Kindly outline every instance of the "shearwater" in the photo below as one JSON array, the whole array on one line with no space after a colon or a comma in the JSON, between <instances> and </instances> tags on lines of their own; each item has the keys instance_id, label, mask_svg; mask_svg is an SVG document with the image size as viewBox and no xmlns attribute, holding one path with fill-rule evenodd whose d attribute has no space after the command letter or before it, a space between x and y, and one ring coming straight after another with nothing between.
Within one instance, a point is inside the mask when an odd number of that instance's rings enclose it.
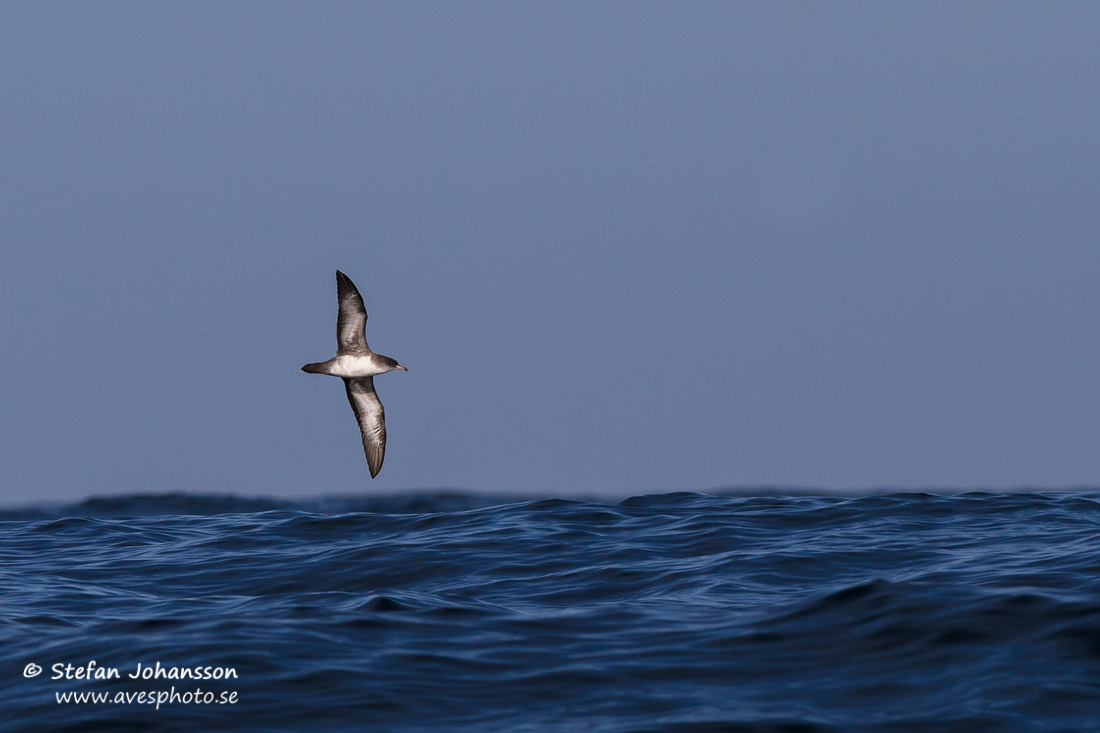
<instances>
[{"instance_id":1,"label":"shearwater","mask_svg":"<svg viewBox=\"0 0 1100 733\"><path fill-rule=\"evenodd\" d=\"M368 317L362 297L353 282L343 273L337 270L338 309L337 332L337 355L325 362L305 364L302 368L303 372L325 374L342 378L361 433L362 442L371 477L375 477L381 469L385 453L386 435L384 409L374 387L373 376L395 370L408 371L393 358L371 352L365 337L365 325Z\"/></svg>"}]
</instances>

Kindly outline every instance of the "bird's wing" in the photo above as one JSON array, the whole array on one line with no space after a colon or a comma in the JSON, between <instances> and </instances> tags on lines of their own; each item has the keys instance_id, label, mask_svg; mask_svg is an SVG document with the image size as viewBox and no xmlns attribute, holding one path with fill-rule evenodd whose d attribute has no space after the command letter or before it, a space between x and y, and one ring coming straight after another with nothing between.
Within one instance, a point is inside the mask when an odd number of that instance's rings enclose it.
<instances>
[{"instance_id":1,"label":"bird's wing","mask_svg":"<svg viewBox=\"0 0 1100 733\"><path fill-rule=\"evenodd\" d=\"M363 331L368 317L361 296L353 282L341 272L336 271L339 307L337 326L338 354L353 353L371 353Z\"/></svg>"},{"instance_id":2,"label":"bird's wing","mask_svg":"<svg viewBox=\"0 0 1100 733\"><path fill-rule=\"evenodd\" d=\"M358 378L344 378L348 398L356 417L360 430L368 467L372 478L376 476L382 465L385 451L386 435L384 409L374 389L373 376Z\"/></svg>"}]
</instances>

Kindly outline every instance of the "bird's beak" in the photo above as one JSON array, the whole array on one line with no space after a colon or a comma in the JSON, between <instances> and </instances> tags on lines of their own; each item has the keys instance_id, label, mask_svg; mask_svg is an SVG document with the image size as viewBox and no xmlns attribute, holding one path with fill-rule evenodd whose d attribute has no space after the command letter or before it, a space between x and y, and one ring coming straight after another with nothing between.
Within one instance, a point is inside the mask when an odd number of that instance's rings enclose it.
<instances>
[{"instance_id":1,"label":"bird's beak","mask_svg":"<svg viewBox=\"0 0 1100 733\"><path fill-rule=\"evenodd\" d=\"M404 371L408 372L407 367L406 367L399 365L395 368L398 370Z\"/></svg>"}]
</instances>

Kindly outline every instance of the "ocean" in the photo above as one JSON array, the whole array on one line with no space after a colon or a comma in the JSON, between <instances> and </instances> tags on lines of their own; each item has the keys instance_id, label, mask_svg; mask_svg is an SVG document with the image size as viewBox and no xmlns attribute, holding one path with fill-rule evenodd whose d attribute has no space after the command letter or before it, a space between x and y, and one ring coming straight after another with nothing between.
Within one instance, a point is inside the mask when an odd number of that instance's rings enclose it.
<instances>
[{"instance_id":1,"label":"ocean","mask_svg":"<svg viewBox=\"0 0 1100 733\"><path fill-rule=\"evenodd\" d=\"M1100 731L1100 492L1020 493L886 493L857 496L670 493L616 501L525 500L452 492L302 502L179 495L99 498L70 506L0 511L0 731L346 731L700 733L715 731Z\"/></svg>"}]
</instances>

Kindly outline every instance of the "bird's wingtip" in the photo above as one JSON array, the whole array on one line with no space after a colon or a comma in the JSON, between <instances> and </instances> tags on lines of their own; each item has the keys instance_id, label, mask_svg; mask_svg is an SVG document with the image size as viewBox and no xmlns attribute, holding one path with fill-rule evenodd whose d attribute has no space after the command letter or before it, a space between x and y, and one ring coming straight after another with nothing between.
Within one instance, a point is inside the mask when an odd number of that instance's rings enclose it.
<instances>
[{"instance_id":1,"label":"bird's wingtip","mask_svg":"<svg viewBox=\"0 0 1100 733\"><path fill-rule=\"evenodd\" d=\"M350 278L342 272L337 269L336 274L337 287L338 295L342 297L349 294L358 294L358 290Z\"/></svg>"}]
</instances>

